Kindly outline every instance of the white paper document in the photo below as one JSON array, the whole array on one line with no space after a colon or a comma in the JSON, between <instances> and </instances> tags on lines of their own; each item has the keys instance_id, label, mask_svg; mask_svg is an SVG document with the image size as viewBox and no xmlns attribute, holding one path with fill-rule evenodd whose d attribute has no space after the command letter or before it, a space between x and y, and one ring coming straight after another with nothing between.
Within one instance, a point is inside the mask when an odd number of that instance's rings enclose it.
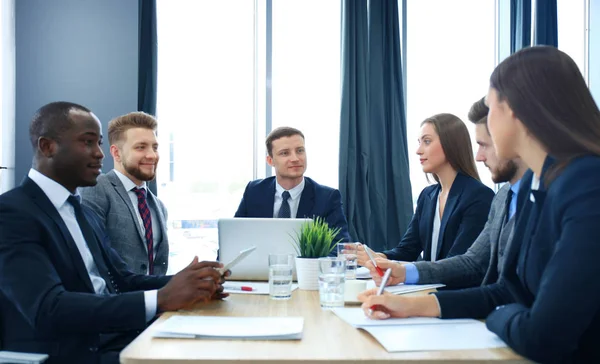
<instances>
[{"instance_id":1,"label":"white paper document","mask_svg":"<svg viewBox=\"0 0 600 364\"><path fill-rule=\"evenodd\" d=\"M356 278L359 279L371 279L371 277L369 269L361 266L362 267L358 267L356 271Z\"/></svg>"},{"instance_id":2,"label":"white paper document","mask_svg":"<svg viewBox=\"0 0 600 364\"><path fill-rule=\"evenodd\" d=\"M152 336L163 338L187 338L232 339L267 340L296 340L302 338L304 317L227 317L205 316L192 316L174 315L158 326Z\"/></svg>"},{"instance_id":3,"label":"white paper document","mask_svg":"<svg viewBox=\"0 0 600 364\"><path fill-rule=\"evenodd\" d=\"M236 294L246 294L269 295L269 282L261 282L239 281L226 281L223 285L225 293ZM298 288L298 284L293 283L291 289L292 292ZM247 290L249 288L252 290Z\"/></svg>"},{"instance_id":4,"label":"white paper document","mask_svg":"<svg viewBox=\"0 0 600 364\"><path fill-rule=\"evenodd\" d=\"M341 307L332 309L331 311L344 321L356 328L363 328L373 326L393 326L416 325L441 325L450 324L477 323L477 320L469 319L464 319L444 320L437 318L418 317L406 318L391 318L384 320L376 320L368 318L365 314L362 308L343 308Z\"/></svg>"},{"instance_id":5,"label":"white paper document","mask_svg":"<svg viewBox=\"0 0 600 364\"><path fill-rule=\"evenodd\" d=\"M34 364L43 363L49 356L46 354L28 353L8 351L0 351L0 363L7 363L16 364L14 363L23 364Z\"/></svg>"},{"instance_id":6,"label":"white paper document","mask_svg":"<svg viewBox=\"0 0 600 364\"><path fill-rule=\"evenodd\" d=\"M401 284L386 287L385 290L390 293L398 295L426 290L434 289L446 286L443 284L427 284L421 285L405 284L401 283ZM367 282L367 289L375 288L376 286L373 280Z\"/></svg>"},{"instance_id":7,"label":"white paper document","mask_svg":"<svg viewBox=\"0 0 600 364\"><path fill-rule=\"evenodd\" d=\"M368 332L389 352L422 351L455 350L471 350L506 347L507 345L496 335L488 330L484 323L476 321L471 323L449 324L417 325L382 326L370 326L362 328Z\"/></svg>"}]
</instances>

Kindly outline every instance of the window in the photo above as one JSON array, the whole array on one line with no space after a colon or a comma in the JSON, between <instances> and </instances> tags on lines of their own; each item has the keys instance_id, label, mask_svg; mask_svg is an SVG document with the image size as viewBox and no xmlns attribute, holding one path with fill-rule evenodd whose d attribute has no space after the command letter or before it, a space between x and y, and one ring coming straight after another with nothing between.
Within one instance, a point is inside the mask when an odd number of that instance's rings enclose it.
<instances>
[{"instance_id":1,"label":"window","mask_svg":"<svg viewBox=\"0 0 600 364\"><path fill-rule=\"evenodd\" d=\"M586 30L585 13L585 0L557 0L558 26L558 48L572 57L577 64L583 75L585 71L584 65L585 63L585 34Z\"/></svg>"},{"instance_id":2,"label":"window","mask_svg":"<svg viewBox=\"0 0 600 364\"><path fill-rule=\"evenodd\" d=\"M416 154L417 142L420 131L420 123L428 117L440 113L451 113L461 118L469 129L475 154L477 146L475 142L474 125L468 120L467 115L472 104L487 93L490 75L495 65L495 0L469 0L455 1L433 0L407 0L407 133L413 200L416 201L422 189L428 185ZM478 170L483 183L493 187L489 171L483 164L477 163Z\"/></svg>"},{"instance_id":3,"label":"window","mask_svg":"<svg viewBox=\"0 0 600 364\"><path fill-rule=\"evenodd\" d=\"M248 181L270 174L265 161L264 140L267 132L278 126L293 126L303 131L306 138L308 162L307 174L319 182L333 187L337 186L339 143L340 1L298 0L253 1L239 0L212 2L191 0L157 1L158 31L158 88L157 101L158 133L161 156L157 178L159 197L166 204L169 213L170 273L175 273L187 265L195 255L204 260L215 260L218 246L217 219L234 216ZM272 27L267 26L269 11L272 15ZM267 56L271 48L272 60ZM266 102L270 94L272 103Z\"/></svg>"}]
</instances>

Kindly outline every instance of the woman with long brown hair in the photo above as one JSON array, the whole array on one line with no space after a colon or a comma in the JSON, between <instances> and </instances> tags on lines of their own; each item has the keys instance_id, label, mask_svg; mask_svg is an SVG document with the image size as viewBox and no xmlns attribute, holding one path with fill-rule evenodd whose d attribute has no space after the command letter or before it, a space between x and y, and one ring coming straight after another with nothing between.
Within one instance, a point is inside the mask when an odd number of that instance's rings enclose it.
<instances>
[{"instance_id":1,"label":"woman with long brown hair","mask_svg":"<svg viewBox=\"0 0 600 364\"><path fill-rule=\"evenodd\" d=\"M433 261L456 255L461 255L469 248L484 227L494 194L492 190L481 183L475 165L472 146L467 128L463 121L454 115L444 113L432 116L422 122L417 153L424 172L432 175L437 183L425 188L419 196L415 213L404 236L396 247L378 254L378 256L392 260L411 261L417 260L422 252L424 260ZM359 247L359 264L364 265L367 259L363 247Z\"/></svg>"}]
</instances>

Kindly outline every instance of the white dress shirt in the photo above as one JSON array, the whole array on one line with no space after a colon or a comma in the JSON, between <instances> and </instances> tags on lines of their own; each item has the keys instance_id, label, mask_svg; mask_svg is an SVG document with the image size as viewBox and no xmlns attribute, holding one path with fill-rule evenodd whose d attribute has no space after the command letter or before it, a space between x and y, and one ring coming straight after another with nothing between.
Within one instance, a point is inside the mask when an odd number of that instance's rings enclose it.
<instances>
[{"instance_id":1,"label":"white dress shirt","mask_svg":"<svg viewBox=\"0 0 600 364\"><path fill-rule=\"evenodd\" d=\"M76 220L74 208L67 200L71 194L65 187L34 169L29 170L28 177L36 183L49 199L58 212L69 231L79 251L93 286L94 290L97 294L108 294L105 281L100 275L90 250L83 236L83 234ZM144 292L147 322L156 315L157 305L157 290Z\"/></svg>"},{"instance_id":2,"label":"white dress shirt","mask_svg":"<svg viewBox=\"0 0 600 364\"><path fill-rule=\"evenodd\" d=\"M440 216L439 211L439 197L437 200L435 214L433 224L432 238L431 255L431 261L434 262L436 261L437 253L439 238L439 232L441 224Z\"/></svg>"},{"instance_id":3,"label":"white dress shirt","mask_svg":"<svg viewBox=\"0 0 600 364\"><path fill-rule=\"evenodd\" d=\"M126 190L136 213L137 219L142 232L145 234L145 228L138 206L138 198L136 193L132 189L136 187L146 189L146 196L150 196L147 187L146 182L144 182L139 186L137 185L126 176L114 168L114 171ZM155 247L158 245L162 237L162 231L153 205L149 202L150 198L147 197L147 201L148 207L151 213L151 218L153 238L153 243ZM154 259L156 256L156 248L153 253ZM147 246L145 243L144 245L147 252ZM147 275L149 272L149 266L146 273Z\"/></svg>"},{"instance_id":4,"label":"white dress shirt","mask_svg":"<svg viewBox=\"0 0 600 364\"><path fill-rule=\"evenodd\" d=\"M296 218L300 200L305 184L304 177L300 184L289 190L290 196L287 201L290 207L290 218ZM274 213L273 217L277 219L283 200L282 195L285 190L277 181L276 183L276 189L274 201Z\"/></svg>"}]
</instances>

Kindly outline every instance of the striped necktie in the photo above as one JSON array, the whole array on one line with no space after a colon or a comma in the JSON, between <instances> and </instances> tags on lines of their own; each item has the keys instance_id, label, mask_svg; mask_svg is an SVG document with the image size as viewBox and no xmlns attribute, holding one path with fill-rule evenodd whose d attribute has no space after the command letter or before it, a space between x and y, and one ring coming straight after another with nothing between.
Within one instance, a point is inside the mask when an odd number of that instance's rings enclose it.
<instances>
[{"instance_id":1,"label":"striped necktie","mask_svg":"<svg viewBox=\"0 0 600 364\"><path fill-rule=\"evenodd\" d=\"M142 219L145 231L145 235L148 253L149 273L151 276L153 273L153 255L154 255L152 224L151 213L147 203L146 193L147 193L145 188L138 188L136 187L132 189L136 194L138 199L138 209Z\"/></svg>"}]
</instances>

